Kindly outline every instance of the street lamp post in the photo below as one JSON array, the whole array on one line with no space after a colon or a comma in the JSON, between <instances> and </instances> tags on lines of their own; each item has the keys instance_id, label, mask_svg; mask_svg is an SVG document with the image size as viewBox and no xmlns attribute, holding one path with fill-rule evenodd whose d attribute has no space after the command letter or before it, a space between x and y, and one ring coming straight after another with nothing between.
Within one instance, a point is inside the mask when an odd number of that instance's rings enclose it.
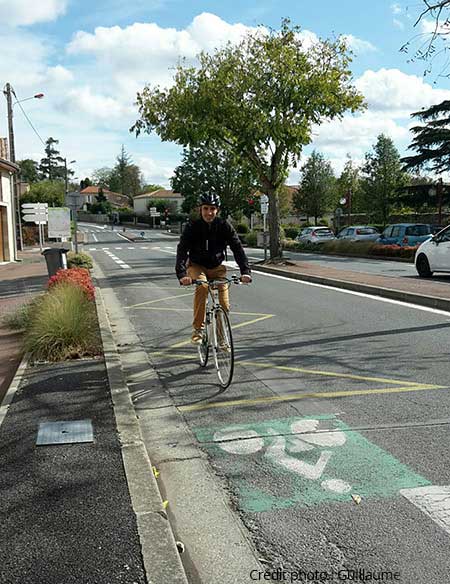
<instances>
[{"instance_id":1,"label":"street lamp post","mask_svg":"<svg viewBox=\"0 0 450 584\"><path fill-rule=\"evenodd\" d=\"M10 161L16 163L14 134L13 121L13 106L19 103L21 103L30 99L40 99L44 97L44 93L39 93L27 98L20 100L19 101L10 83L6 83L5 87L3 92L6 98L7 102L8 132L9 148L9 155ZM20 209L20 194L18 188L17 176L13 175L13 194L12 198L13 220L13 227L15 238L15 258L17 261L17 250L23 251L22 229ZM17 99L14 103L12 101L12 95Z\"/></svg>"}]
</instances>

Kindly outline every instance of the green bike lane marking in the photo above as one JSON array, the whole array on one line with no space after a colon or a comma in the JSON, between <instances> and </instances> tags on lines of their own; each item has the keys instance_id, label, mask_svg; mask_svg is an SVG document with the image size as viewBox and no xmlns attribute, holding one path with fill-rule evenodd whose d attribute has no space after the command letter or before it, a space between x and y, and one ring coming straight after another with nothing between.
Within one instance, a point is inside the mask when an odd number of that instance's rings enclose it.
<instances>
[{"instance_id":1,"label":"green bike lane marking","mask_svg":"<svg viewBox=\"0 0 450 584\"><path fill-rule=\"evenodd\" d=\"M398 496L400 490L429 486L430 482L349 427L334 415L321 415L312 417L295 417L270 420L258 423L192 429L198 441L211 454L233 469L228 475L234 483L239 495L239 505L245 512L261 512L299 506L310 506L328 502L351 502L353 495L359 495L363 500L388 498ZM263 472L264 482L251 480L254 475L249 469L258 469Z\"/></svg>"}]
</instances>

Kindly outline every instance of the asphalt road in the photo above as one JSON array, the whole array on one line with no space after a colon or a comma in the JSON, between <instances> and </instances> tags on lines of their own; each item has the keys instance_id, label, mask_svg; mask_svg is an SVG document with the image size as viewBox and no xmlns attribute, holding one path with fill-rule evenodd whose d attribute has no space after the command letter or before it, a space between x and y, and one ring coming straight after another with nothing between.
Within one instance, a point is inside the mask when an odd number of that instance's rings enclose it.
<instances>
[{"instance_id":1,"label":"asphalt road","mask_svg":"<svg viewBox=\"0 0 450 584\"><path fill-rule=\"evenodd\" d=\"M175 239L169 235L151 232L149 241L130 244L117 233L90 227L89 242L84 246L101 268L115 292L201 452L206 455L211 470L235 516L246 531L263 567L285 569L284 581L344 581L349 569L360 575L398 572L397 581L409 584L420 582L447 583L450 566L448 552L450 528L450 470L448 459L450 395L448 358L450 315L314 285L255 273L253 286L232 289L232 316L237 364L234 382L224 393L219 390L213 368L199 369L194 348L189 343L193 290L180 288L174 275ZM236 582L256 582L256 574L241 573ZM145 394L135 407L146 409ZM202 527L208 542L208 520Z\"/></svg>"}]
</instances>

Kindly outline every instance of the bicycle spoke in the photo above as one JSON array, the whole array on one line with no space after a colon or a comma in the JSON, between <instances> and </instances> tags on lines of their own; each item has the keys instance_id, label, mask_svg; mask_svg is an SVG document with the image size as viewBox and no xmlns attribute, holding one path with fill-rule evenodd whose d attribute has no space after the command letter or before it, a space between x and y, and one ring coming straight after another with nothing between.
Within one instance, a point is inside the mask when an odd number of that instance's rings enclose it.
<instances>
[{"instance_id":1,"label":"bicycle spoke","mask_svg":"<svg viewBox=\"0 0 450 584\"><path fill-rule=\"evenodd\" d=\"M214 318L214 340L213 344L215 364L217 369L219 380L222 387L226 388L231 383L234 367L234 353L231 329L228 317L221 307L215 311Z\"/></svg>"}]
</instances>

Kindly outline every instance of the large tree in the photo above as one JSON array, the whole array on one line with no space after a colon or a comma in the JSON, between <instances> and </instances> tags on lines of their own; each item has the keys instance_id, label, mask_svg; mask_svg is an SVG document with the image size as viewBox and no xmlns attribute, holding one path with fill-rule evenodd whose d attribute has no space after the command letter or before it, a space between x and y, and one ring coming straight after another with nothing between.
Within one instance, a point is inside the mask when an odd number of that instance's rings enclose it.
<instances>
[{"instance_id":1,"label":"large tree","mask_svg":"<svg viewBox=\"0 0 450 584\"><path fill-rule=\"evenodd\" d=\"M341 199L346 198L348 202L349 192L351 197L351 212L365 212L365 204L362 196L360 174L360 169L349 156L341 173L336 182L336 197L333 201L333 206L337 207Z\"/></svg>"},{"instance_id":2,"label":"large tree","mask_svg":"<svg viewBox=\"0 0 450 584\"><path fill-rule=\"evenodd\" d=\"M375 219L385 224L387 223L393 206L399 201L399 190L407 183L407 176L402 167L399 154L391 138L382 134L378 136L372 152L366 154L365 161L361 169L362 177L361 185L365 202L365 206L368 212L374 215Z\"/></svg>"},{"instance_id":3,"label":"large tree","mask_svg":"<svg viewBox=\"0 0 450 584\"><path fill-rule=\"evenodd\" d=\"M406 169L418 169L422 168L437 172L448 171L450 168L450 101L446 100L438 104L418 112L410 114L425 124L420 126L414 126L410 129L414 136L413 140L408 149L416 151L415 155L402 158L402 161Z\"/></svg>"},{"instance_id":4,"label":"large tree","mask_svg":"<svg viewBox=\"0 0 450 584\"><path fill-rule=\"evenodd\" d=\"M335 182L335 177L330 162L326 160L323 155L314 150L308 160L301 168L301 177L298 194L294 199L294 205L299 212L303 213L308 217L314 217L315 223L317 225L318 220L328 209L334 194Z\"/></svg>"},{"instance_id":5,"label":"large tree","mask_svg":"<svg viewBox=\"0 0 450 584\"><path fill-rule=\"evenodd\" d=\"M54 147L59 144L59 140L50 137L46 140L45 147L45 157L40 160L39 171L43 179L53 180L58 179L65 180L66 174L66 169L64 163L64 158L60 156L60 152ZM68 175L73 175L74 171L67 170Z\"/></svg>"},{"instance_id":6,"label":"large tree","mask_svg":"<svg viewBox=\"0 0 450 584\"><path fill-rule=\"evenodd\" d=\"M211 54L200 53L198 68L178 66L171 89L147 86L137 97L140 116L131 130L137 133L155 131L164 141L169 140L185 146L197 147L205 141L213 139L233 150L237 157L251 161L263 190L269 197L270 254L272 259L281 256L281 248L278 193L287 176L289 167L297 161L304 145L310 143L313 124L340 117L348 110L355 111L361 107L363 99L353 85L349 68L351 58L343 39L319 41L311 46L303 45L299 28L284 19L280 31L260 29L247 35L238 45L229 44Z\"/></svg>"},{"instance_id":7,"label":"large tree","mask_svg":"<svg viewBox=\"0 0 450 584\"><path fill-rule=\"evenodd\" d=\"M220 143L212 142L197 147L185 148L183 152L181 164L175 170L171 182L172 188L184 196L183 211L188 213L198 205L199 195L205 192L213 192L221 196L222 206L222 211L225 217L229 214L241 213L246 206L249 196L258 186L257 179L253 168L248 161L238 159L233 151L220 145Z\"/></svg>"},{"instance_id":8,"label":"large tree","mask_svg":"<svg viewBox=\"0 0 450 584\"><path fill-rule=\"evenodd\" d=\"M48 180L44 180L30 185L30 190L22 195L20 202L23 203L46 203L50 206L60 207L65 205L64 182L59 180L50 181Z\"/></svg>"}]
</instances>

